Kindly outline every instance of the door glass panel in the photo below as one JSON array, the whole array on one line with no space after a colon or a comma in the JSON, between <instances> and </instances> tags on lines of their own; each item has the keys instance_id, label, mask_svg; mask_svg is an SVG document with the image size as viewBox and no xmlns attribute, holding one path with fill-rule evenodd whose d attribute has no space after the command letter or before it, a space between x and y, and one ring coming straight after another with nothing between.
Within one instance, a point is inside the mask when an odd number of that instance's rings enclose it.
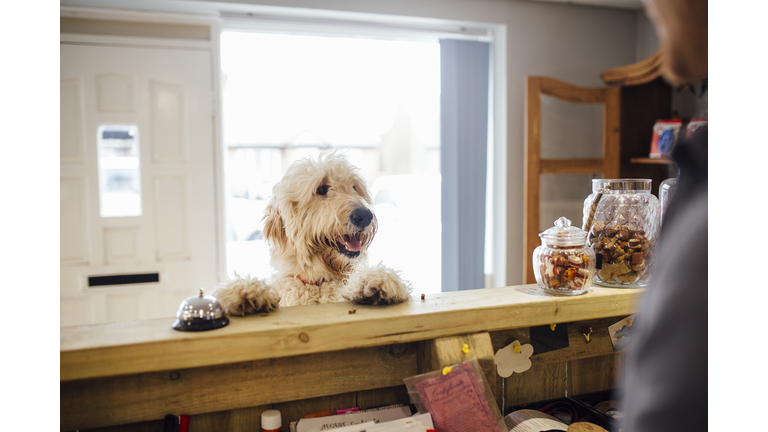
<instances>
[{"instance_id":1,"label":"door glass panel","mask_svg":"<svg viewBox=\"0 0 768 432\"><path fill-rule=\"evenodd\" d=\"M104 217L115 217L138 216L142 215L138 126L132 125L101 125L98 130L98 156L100 215Z\"/></svg>"}]
</instances>

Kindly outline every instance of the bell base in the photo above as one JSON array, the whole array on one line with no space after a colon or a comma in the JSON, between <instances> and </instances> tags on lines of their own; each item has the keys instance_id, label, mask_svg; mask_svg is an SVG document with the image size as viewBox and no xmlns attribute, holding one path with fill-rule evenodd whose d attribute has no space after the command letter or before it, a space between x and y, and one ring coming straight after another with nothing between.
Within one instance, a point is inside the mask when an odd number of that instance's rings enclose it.
<instances>
[{"instance_id":1,"label":"bell base","mask_svg":"<svg viewBox=\"0 0 768 432\"><path fill-rule=\"evenodd\" d=\"M172 323L172 328L179 331L188 331L192 332L214 330L228 325L230 320L226 317L210 320L184 321L177 319Z\"/></svg>"}]
</instances>

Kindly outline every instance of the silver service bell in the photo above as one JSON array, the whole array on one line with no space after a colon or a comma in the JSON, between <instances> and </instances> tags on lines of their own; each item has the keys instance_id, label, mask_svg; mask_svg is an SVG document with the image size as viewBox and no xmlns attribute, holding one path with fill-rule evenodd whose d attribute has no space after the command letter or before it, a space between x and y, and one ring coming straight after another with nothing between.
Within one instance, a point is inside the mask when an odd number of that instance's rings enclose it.
<instances>
[{"instance_id":1,"label":"silver service bell","mask_svg":"<svg viewBox=\"0 0 768 432\"><path fill-rule=\"evenodd\" d=\"M177 317L172 326L175 330L186 331L202 331L211 330L223 327L229 324L229 320L224 314L216 298L212 296L204 296L204 288L201 288L198 296L193 296L188 298L182 302L177 312Z\"/></svg>"}]
</instances>

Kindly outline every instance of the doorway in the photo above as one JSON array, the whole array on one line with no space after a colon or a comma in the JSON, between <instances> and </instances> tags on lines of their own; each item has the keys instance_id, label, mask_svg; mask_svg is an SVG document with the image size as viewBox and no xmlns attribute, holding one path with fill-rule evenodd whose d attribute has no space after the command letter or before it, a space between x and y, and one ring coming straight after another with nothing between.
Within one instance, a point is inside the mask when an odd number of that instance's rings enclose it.
<instances>
[{"instance_id":1,"label":"doorway","mask_svg":"<svg viewBox=\"0 0 768 432\"><path fill-rule=\"evenodd\" d=\"M63 39L60 48L61 107L60 300L62 326L93 324L174 316L181 300L194 294L202 287L213 287L217 282L215 177L212 157L214 147L212 95L213 81L210 49L176 48L165 46L133 46L105 43L94 36L94 43L69 43Z\"/></svg>"}]
</instances>

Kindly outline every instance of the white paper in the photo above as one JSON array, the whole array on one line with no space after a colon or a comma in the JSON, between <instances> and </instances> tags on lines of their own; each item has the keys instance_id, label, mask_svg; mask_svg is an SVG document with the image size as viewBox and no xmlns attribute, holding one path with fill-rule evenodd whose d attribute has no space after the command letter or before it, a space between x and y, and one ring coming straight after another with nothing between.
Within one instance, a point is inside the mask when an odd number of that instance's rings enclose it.
<instances>
[{"instance_id":1,"label":"white paper","mask_svg":"<svg viewBox=\"0 0 768 432\"><path fill-rule=\"evenodd\" d=\"M364 412L355 412L346 414L298 420L297 428L297 432L319 432L329 430L334 430L345 427L358 425L364 422L373 422L378 423L391 421L411 417L411 412L408 406L400 407Z\"/></svg>"},{"instance_id":2,"label":"white paper","mask_svg":"<svg viewBox=\"0 0 768 432\"><path fill-rule=\"evenodd\" d=\"M415 420L421 423L429 429L434 429L434 427L432 419L430 414L428 413L417 413L412 416L411 419Z\"/></svg>"},{"instance_id":3,"label":"white paper","mask_svg":"<svg viewBox=\"0 0 768 432\"><path fill-rule=\"evenodd\" d=\"M557 431L567 431L568 426L554 417L536 410L523 409L511 413L504 417L505 423L509 429L509 432L532 432Z\"/></svg>"},{"instance_id":4,"label":"white paper","mask_svg":"<svg viewBox=\"0 0 768 432\"><path fill-rule=\"evenodd\" d=\"M532 363L530 358L533 354L533 346L530 344L521 345L517 340L503 348L498 350L494 356L498 374L505 379L514 373L521 373L530 369Z\"/></svg>"},{"instance_id":5,"label":"white paper","mask_svg":"<svg viewBox=\"0 0 768 432\"><path fill-rule=\"evenodd\" d=\"M335 432L427 432L427 430L432 428L432 421L429 413L417 414L409 418L405 418L381 423L369 422L338 428L330 429L325 429Z\"/></svg>"}]
</instances>

